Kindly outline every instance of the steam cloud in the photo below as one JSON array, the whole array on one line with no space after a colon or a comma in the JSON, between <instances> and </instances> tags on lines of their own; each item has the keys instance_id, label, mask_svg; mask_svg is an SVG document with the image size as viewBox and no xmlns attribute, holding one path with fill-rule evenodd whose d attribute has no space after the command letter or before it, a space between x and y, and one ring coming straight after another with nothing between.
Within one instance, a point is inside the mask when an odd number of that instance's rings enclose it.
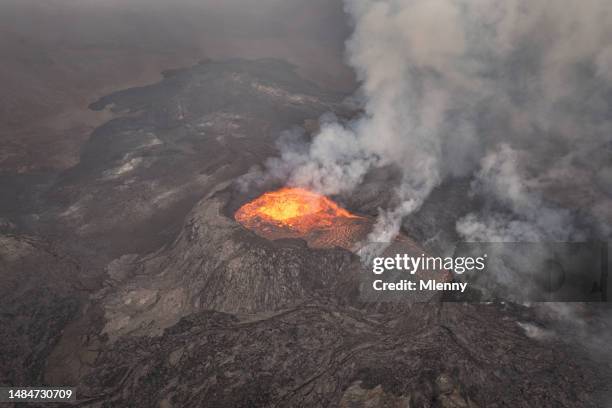
<instances>
[{"instance_id":1,"label":"steam cloud","mask_svg":"<svg viewBox=\"0 0 612 408\"><path fill-rule=\"evenodd\" d=\"M313 188L328 195L354 191L372 169L388 166L400 169L401 179L393 189L399 204L381 210L372 240L384 243L398 232L403 217L419 208L432 190L448 177L473 177L472 193L486 198L485 210L466 216L457 223L457 231L469 240L514 241L571 240L584 238L585 228L601 237L610 236L612 169L612 1L604 0L572 1L520 0L345 0L345 8L354 21L354 31L347 45L347 57L362 84L358 94L365 114L345 124L332 117L323 118L320 133L308 144L298 143L290 137L282 139L280 157L267 162L266 176L288 177L288 183Z\"/></svg>"}]
</instances>

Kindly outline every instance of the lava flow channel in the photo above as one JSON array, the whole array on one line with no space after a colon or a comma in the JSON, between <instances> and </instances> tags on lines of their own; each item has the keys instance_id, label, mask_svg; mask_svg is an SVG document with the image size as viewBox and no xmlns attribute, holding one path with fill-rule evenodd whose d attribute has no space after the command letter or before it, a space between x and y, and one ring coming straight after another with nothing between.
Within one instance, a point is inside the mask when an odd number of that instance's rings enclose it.
<instances>
[{"instance_id":1,"label":"lava flow channel","mask_svg":"<svg viewBox=\"0 0 612 408\"><path fill-rule=\"evenodd\" d=\"M304 238L311 247L331 247L335 246L350 247L355 242L363 237L371 227L370 220L352 214L327 197L302 188L283 188L276 191L266 193L241 207L235 214L235 218L239 223L263 237L269 239L292 238Z\"/></svg>"}]
</instances>

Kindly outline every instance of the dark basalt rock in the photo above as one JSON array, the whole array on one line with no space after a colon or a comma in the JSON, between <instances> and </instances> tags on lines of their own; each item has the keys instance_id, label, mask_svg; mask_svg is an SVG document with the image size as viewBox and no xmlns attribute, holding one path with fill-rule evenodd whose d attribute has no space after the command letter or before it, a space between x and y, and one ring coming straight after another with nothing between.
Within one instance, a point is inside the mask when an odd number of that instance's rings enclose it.
<instances>
[{"instance_id":1,"label":"dark basalt rock","mask_svg":"<svg viewBox=\"0 0 612 408\"><path fill-rule=\"evenodd\" d=\"M43 382L46 360L62 336L62 332L69 322L76 318L80 308L85 302L87 289L95 286L95 281L81 268L81 264L61 247L36 237L16 234L0 234L0 328L0 384L39 384Z\"/></svg>"},{"instance_id":2,"label":"dark basalt rock","mask_svg":"<svg viewBox=\"0 0 612 408\"><path fill-rule=\"evenodd\" d=\"M364 407L370 406L463 407L523 406L553 407L566 406L596 407L589 394L602 385L589 379L592 373L574 363L566 350L558 344L540 344L525 337L513 319L497 306L449 305L420 305L390 320L385 316L364 314L354 309L331 307L311 304L268 315L242 317L211 311L189 315L157 337L124 337L100 355L95 368L85 379L81 389L92 398L103 400L96 406L233 407L237 406Z\"/></svg>"},{"instance_id":3,"label":"dark basalt rock","mask_svg":"<svg viewBox=\"0 0 612 408\"><path fill-rule=\"evenodd\" d=\"M92 104L93 109L110 109L121 115L96 129L82 149L79 164L60 175L46 195L48 202L44 209L46 225L64 235L71 234L78 240L86 240L99 251L116 255L134 252L150 252L172 240L179 231L184 218L194 205L220 183L233 180L245 173L253 166L276 154L275 142L280 132L331 111L339 114L344 110L340 103L344 95L328 92L301 78L290 64L275 60L261 60L251 61L238 59L218 62L210 61L188 68L176 70L157 84L116 92Z\"/></svg>"}]
</instances>

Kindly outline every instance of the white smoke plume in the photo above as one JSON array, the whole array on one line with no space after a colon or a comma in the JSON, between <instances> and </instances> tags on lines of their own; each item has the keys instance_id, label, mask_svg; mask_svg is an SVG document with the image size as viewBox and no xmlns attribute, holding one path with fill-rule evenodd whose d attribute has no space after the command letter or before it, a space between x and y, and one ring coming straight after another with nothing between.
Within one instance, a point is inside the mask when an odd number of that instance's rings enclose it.
<instances>
[{"instance_id":1,"label":"white smoke plume","mask_svg":"<svg viewBox=\"0 0 612 408\"><path fill-rule=\"evenodd\" d=\"M347 124L328 118L322 121L321 129L310 144L282 143L280 158L269 161L267 173L287 178L290 184L303 185L328 194L354 192L371 169L390 166L401 170L401 181L393 187L398 204L382 209L372 239L381 242L397 234L403 217L418 209L432 190L448 177L474 177L473 191L491 203L484 212L471 214L458 222L458 232L471 240L566 240L584 237L574 223L575 212L563 208L578 208L579 213L593 219L600 235L610 235L612 152L612 1L606 0L398 0L345 0L345 9L353 20L354 31L347 45L347 58L359 77L364 114Z\"/></svg>"}]
</instances>

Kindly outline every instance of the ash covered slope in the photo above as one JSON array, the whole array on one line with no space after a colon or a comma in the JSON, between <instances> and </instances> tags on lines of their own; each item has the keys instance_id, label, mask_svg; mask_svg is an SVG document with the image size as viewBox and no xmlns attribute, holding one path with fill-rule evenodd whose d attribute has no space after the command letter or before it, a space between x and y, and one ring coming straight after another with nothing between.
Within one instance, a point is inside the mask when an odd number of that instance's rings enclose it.
<instances>
[{"instance_id":1,"label":"ash covered slope","mask_svg":"<svg viewBox=\"0 0 612 408\"><path fill-rule=\"evenodd\" d=\"M98 296L104 309L107 322L103 331L113 339L123 335L158 335L188 314L203 310L237 313L271 312L323 297L331 299L341 283L347 281L350 276L349 266L357 260L349 252L335 249L312 251L300 240L269 241L256 236L223 214L224 201L219 197L213 197L201 201L189 215L182 232L173 244L156 253L141 257L126 256L112 263L109 269L110 279L106 288Z\"/></svg>"}]
</instances>

